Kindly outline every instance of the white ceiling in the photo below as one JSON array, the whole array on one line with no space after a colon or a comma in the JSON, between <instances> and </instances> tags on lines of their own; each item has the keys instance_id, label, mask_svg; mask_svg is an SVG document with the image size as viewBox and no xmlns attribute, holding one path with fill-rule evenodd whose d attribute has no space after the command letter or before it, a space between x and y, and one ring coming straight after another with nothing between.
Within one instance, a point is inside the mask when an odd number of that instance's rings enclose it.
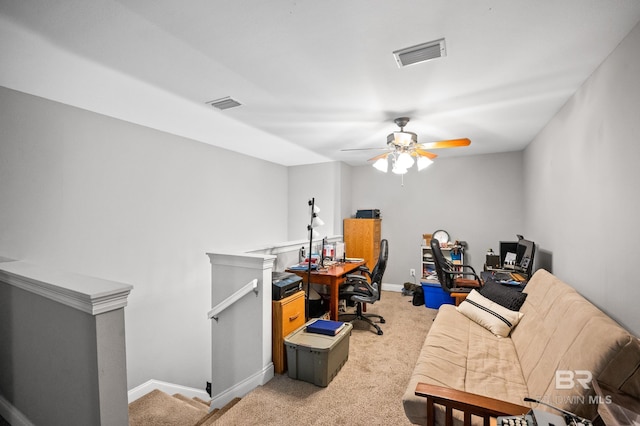
<instances>
[{"instance_id":1,"label":"white ceiling","mask_svg":"<svg viewBox=\"0 0 640 426\"><path fill-rule=\"evenodd\" d=\"M392 119L401 116L412 117L406 129L417 133L421 142L464 137L472 139L471 147L437 151L442 156L522 150L640 19L640 1L636 0L276 0L120 0L0 1L0 85L288 165L337 160L356 165L375 155L375 151L340 152L342 148L384 147L387 134L397 129ZM399 69L392 51L445 37L447 57ZM240 107L220 112L204 103L228 95L244 104Z\"/></svg>"}]
</instances>

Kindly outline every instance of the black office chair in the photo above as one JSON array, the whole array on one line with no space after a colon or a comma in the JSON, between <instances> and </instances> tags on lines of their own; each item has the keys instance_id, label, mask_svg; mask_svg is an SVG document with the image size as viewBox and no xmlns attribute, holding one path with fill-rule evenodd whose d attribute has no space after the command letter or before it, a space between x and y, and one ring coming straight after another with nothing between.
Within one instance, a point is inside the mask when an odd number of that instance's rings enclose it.
<instances>
[{"instance_id":1,"label":"black office chair","mask_svg":"<svg viewBox=\"0 0 640 426\"><path fill-rule=\"evenodd\" d=\"M456 298L456 302L463 298L463 294L471 292L474 288L478 288L482 286L482 281L472 266L468 265L455 265L445 258L440 247L440 243L437 239L433 238L430 243L432 253L437 276L443 290ZM473 276L473 279L463 277L466 276ZM464 271L466 269L471 271Z\"/></svg>"},{"instance_id":2,"label":"black office chair","mask_svg":"<svg viewBox=\"0 0 640 426\"><path fill-rule=\"evenodd\" d=\"M371 320L371 317L379 318L379 323L385 323L384 318L377 314L367 313L363 313L362 308L363 303L373 304L378 300L380 300L382 279L386 266L388 258L388 243L386 239L382 239L380 245L380 252L378 261L373 270L369 271L365 266L358 269L365 275L348 274L344 285L340 287L339 299L347 299L355 302L356 309L356 313L344 314L340 315L340 319L345 316L354 317L349 321L361 320L366 322L373 326L377 331L378 336L384 334L378 325Z\"/></svg>"}]
</instances>

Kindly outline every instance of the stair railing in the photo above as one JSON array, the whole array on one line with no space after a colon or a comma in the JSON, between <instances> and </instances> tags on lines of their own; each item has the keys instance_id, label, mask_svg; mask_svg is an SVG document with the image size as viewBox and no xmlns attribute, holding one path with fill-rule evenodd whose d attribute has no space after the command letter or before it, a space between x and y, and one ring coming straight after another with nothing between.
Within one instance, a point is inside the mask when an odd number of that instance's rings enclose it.
<instances>
[{"instance_id":1,"label":"stair railing","mask_svg":"<svg viewBox=\"0 0 640 426\"><path fill-rule=\"evenodd\" d=\"M251 293L253 291L257 297L258 293L258 279L254 279L246 284L224 300L212 308L208 313L208 319L214 319L217 323L219 314L235 303L247 294Z\"/></svg>"}]
</instances>

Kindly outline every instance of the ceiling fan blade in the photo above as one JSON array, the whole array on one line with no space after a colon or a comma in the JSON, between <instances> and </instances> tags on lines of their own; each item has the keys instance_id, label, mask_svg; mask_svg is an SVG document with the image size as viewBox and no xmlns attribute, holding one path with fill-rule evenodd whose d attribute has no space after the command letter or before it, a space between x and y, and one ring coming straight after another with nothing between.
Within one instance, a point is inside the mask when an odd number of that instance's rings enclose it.
<instances>
[{"instance_id":1,"label":"ceiling fan blade","mask_svg":"<svg viewBox=\"0 0 640 426\"><path fill-rule=\"evenodd\" d=\"M461 138L463 139L458 139L444 140L435 142L418 144L423 149L432 149L451 148L456 147L469 146L471 142L468 138Z\"/></svg>"},{"instance_id":2,"label":"ceiling fan blade","mask_svg":"<svg viewBox=\"0 0 640 426\"><path fill-rule=\"evenodd\" d=\"M386 147L378 147L374 148L358 148L344 149L339 150L341 151L356 151L375 150L384 150L389 149Z\"/></svg>"},{"instance_id":3,"label":"ceiling fan blade","mask_svg":"<svg viewBox=\"0 0 640 426\"><path fill-rule=\"evenodd\" d=\"M436 158L438 154L434 154L430 152L418 148L414 151L416 155L418 155L426 157L432 160Z\"/></svg>"},{"instance_id":4,"label":"ceiling fan blade","mask_svg":"<svg viewBox=\"0 0 640 426\"><path fill-rule=\"evenodd\" d=\"M387 153L381 154L372 158L366 161L375 161L382 158L386 158L390 153L388 151Z\"/></svg>"}]
</instances>

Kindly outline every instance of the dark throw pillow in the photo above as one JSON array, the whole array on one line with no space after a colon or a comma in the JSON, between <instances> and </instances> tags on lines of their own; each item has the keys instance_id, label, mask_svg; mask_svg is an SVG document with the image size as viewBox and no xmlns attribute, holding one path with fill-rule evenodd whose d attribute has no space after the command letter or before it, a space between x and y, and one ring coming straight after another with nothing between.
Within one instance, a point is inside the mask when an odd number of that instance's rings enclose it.
<instances>
[{"instance_id":1,"label":"dark throw pillow","mask_svg":"<svg viewBox=\"0 0 640 426\"><path fill-rule=\"evenodd\" d=\"M519 311L527 296L527 294L497 283L488 280L479 291L483 296L500 305L512 311Z\"/></svg>"}]
</instances>

